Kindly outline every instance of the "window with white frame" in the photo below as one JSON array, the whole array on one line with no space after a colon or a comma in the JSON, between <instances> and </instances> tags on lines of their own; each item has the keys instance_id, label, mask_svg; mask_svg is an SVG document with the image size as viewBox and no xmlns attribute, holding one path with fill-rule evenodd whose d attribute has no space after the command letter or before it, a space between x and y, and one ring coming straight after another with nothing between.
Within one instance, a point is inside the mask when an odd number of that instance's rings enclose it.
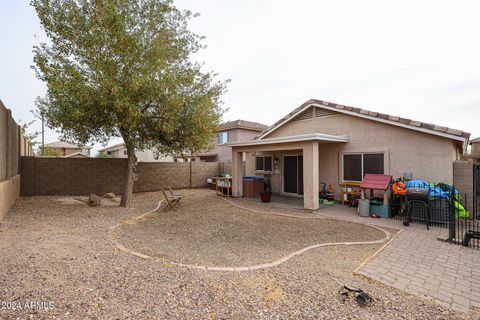
<instances>
[{"instance_id":1,"label":"window with white frame","mask_svg":"<svg viewBox=\"0 0 480 320\"><path fill-rule=\"evenodd\" d=\"M359 182L363 181L365 174L384 174L384 153L346 153L341 155L342 169L342 181L346 181Z\"/></svg>"},{"instance_id":2,"label":"window with white frame","mask_svg":"<svg viewBox=\"0 0 480 320\"><path fill-rule=\"evenodd\" d=\"M218 144L220 145L224 144L228 142L228 133L226 132L222 132L218 133Z\"/></svg>"},{"instance_id":3,"label":"window with white frame","mask_svg":"<svg viewBox=\"0 0 480 320\"><path fill-rule=\"evenodd\" d=\"M124 149L123 153L125 154L123 155L127 155L127 149Z\"/></svg>"},{"instance_id":4,"label":"window with white frame","mask_svg":"<svg viewBox=\"0 0 480 320\"><path fill-rule=\"evenodd\" d=\"M112 150L111 152L110 150L106 152L108 156L109 155L112 155Z\"/></svg>"},{"instance_id":5,"label":"window with white frame","mask_svg":"<svg viewBox=\"0 0 480 320\"><path fill-rule=\"evenodd\" d=\"M272 156L256 156L256 161L255 170L258 171L272 171Z\"/></svg>"}]
</instances>

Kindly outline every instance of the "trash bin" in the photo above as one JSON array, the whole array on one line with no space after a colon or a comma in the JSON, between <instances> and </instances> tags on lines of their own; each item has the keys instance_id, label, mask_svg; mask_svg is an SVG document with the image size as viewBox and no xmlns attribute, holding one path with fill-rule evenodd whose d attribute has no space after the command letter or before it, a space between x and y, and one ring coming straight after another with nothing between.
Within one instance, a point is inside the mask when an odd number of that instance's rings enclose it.
<instances>
[{"instance_id":1,"label":"trash bin","mask_svg":"<svg viewBox=\"0 0 480 320\"><path fill-rule=\"evenodd\" d=\"M264 180L262 177L252 176L246 176L244 177L243 178L243 197L252 198L258 198L260 197L260 193L264 190Z\"/></svg>"},{"instance_id":2,"label":"trash bin","mask_svg":"<svg viewBox=\"0 0 480 320\"><path fill-rule=\"evenodd\" d=\"M359 199L358 212L359 216L365 217L369 217L370 209L370 201L367 199Z\"/></svg>"}]
</instances>

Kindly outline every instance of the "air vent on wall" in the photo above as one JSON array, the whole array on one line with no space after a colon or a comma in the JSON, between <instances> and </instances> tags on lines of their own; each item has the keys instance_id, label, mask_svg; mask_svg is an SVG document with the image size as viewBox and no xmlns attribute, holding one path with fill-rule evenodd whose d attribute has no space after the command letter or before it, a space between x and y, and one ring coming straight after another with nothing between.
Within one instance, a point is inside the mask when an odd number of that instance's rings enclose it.
<instances>
[{"instance_id":1,"label":"air vent on wall","mask_svg":"<svg viewBox=\"0 0 480 320\"><path fill-rule=\"evenodd\" d=\"M313 119L313 107L309 108L293 119L292 121L297 121L302 120Z\"/></svg>"},{"instance_id":2,"label":"air vent on wall","mask_svg":"<svg viewBox=\"0 0 480 320\"><path fill-rule=\"evenodd\" d=\"M316 110L315 114L316 118L318 118L333 115L338 113L336 112L320 108L316 108Z\"/></svg>"}]
</instances>

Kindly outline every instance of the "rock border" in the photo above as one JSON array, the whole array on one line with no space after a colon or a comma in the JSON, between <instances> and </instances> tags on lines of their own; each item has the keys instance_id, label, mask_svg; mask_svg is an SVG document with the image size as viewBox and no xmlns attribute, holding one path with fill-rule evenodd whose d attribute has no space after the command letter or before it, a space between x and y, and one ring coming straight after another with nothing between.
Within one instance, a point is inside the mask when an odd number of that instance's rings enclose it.
<instances>
[{"instance_id":1,"label":"rock border","mask_svg":"<svg viewBox=\"0 0 480 320\"><path fill-rule=\"evenodd\" d=\"M231 267L221 266L209 266L185 264L174 262L166 262L170 265L207 271L240 272L271 268L279 265L310 250L322 247L333 246L343 246L366 245L384 243L384 245L371 256L369 257L356 268L353 273L356 274L361 267L362 267L377 255L394 239L401 233L399 232L392 238L389 232L377 226L365 223L350 222L363 225L382 231L386 235L383 239L371 241L347 242L342 242L324 243L312 245L286 255L281 258L271 262L248 266ZM110 228L110 233L116 248L120 251L145 260L150 259L165 262L165 260L147 255L128 248L116 240L113 234L114 230L123 225L133 220L138 221L155 212L160 209L164 200L162 198L154 209L138 216L128 218L115 225ZM346 221L343 219L335 219L330 217L320 216L307 216L291 215L283 213L275 213L267 212L245 207L235 203L224 197L217 197L240 209L256 213L274 215L292 218L305 219L320 219Z\"/></svg>"}]
</instances>

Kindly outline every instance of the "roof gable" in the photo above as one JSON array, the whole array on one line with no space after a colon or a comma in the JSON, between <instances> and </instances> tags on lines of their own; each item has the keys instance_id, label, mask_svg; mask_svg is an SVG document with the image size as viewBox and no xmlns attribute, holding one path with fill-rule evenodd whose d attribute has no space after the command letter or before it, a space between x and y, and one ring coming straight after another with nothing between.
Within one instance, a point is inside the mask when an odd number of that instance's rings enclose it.
<instances>
[{"instance_id":1,"label":"roof gable","mask_svg":"<svg viewBox=\"0 0 480 320\"><path fill-rule=\"evenodd\" d=\"M338 112L327 110L314 106L310 106L306 108L306 109L296 116L295 116L289 121L296 121L307 120L316 118L320 118L334 115L339 114Z\"/></svg>"},{"instance_id":2,"label":"roof gable","mask_svg":"<svg viewBox=\"0 0 480 320\"><path fill-rule=\"evenodd\" d=\"M309 115L310 109L315 110L321 109L324 112L341 113L363 118L388 124L402 127L431 134L459 141L466 142L471 134L463 131L421 122L413 120L366 110L332 103L320 100L312 99L301 105L261 134L257 139L262 139L288 122L300 119L307 119L304 114L306 111ZM318 109L313 109L314 106Z\"/></svg>"},{"instance_id":3,"label":"roof gable","mask_svg":"<svg viewBox=\"0 0 480 320\"><path fill-rule=\"evenodd\" d=\"M243 129L261 132L268 129L270 127L263 124L239 119L240 120L231 121L223 123L220 126L219 131L223 131L235 129Z\"/></svg>"}]
</instances>

